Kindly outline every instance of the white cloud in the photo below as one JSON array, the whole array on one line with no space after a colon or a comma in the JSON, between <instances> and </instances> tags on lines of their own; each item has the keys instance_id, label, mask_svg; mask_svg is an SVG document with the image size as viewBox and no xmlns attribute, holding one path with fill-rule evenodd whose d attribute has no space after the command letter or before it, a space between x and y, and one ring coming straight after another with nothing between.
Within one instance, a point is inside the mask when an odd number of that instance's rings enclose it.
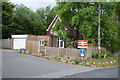
<instances>
[{"instance_id":1,"label":"white cloud","mask_svg":"<svg viewBox=\"0 0 120 80\"><path fill-rule=\"evenodd\" d=\"M55 2L55 0L11 0L9 1L16 2Z\"/></svg>"},{"instance_id":2,"label":"white cloud","mask_svg":"<svg viewBox=\"0 0 120 80\"><path fill-rule=\"evenodd\" d=\"M19 4L18 5L22 4L26 6L34 11L35 11L40 8L43 7L45 7L51 5L49 6L54 7L56 3L54 0L11 0L9 1L15 4Z\"/></svg>"}]
</instances>

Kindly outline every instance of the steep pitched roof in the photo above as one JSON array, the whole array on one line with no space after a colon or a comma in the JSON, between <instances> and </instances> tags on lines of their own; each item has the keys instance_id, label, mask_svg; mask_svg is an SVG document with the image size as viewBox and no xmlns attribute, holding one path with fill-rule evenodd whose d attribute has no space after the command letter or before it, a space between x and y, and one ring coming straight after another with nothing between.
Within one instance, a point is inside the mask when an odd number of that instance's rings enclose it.
<instances>
[{"instance_id":1,"label":"steep pitched roof","mask_svg":"<svg viewBox=\"0 0 120 80\"><path fill-rule=\"evenodd\" d=\"M50 31L55 25L55 24L60 18L56 15L52 22L51 23L46 31Z\"/></svg>"}]
</instances>

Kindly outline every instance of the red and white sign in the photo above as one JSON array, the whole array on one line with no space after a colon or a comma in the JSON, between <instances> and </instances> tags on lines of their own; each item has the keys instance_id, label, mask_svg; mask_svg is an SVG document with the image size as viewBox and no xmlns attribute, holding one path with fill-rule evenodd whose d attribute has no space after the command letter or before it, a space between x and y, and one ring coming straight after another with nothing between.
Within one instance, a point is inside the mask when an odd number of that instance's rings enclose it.
<instances>
[{"instance_id":1,"label":"red and white sign","mask_svg":"<svg viewBox=\"0 0 120 80\"><path fill-rule=\"evenodd\" d=\"M88 40L78 40L78 48L87 48L88 46Z\"/></svg>"}]
</instances>

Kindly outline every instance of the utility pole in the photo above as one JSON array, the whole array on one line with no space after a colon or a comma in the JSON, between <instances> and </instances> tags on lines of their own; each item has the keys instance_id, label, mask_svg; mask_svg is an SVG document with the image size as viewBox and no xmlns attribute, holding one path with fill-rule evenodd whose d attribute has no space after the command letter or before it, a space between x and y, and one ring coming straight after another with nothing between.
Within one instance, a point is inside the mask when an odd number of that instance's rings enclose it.
<instances>
[{"instance_id":1,"label":"utility pole","mask_svg":"<svg viewBox=\"0 0 120 80\"><path fill-rule=\"evenodd\" d=\"M100 58L101 48L101 44L100 31L100 15L101 9L100 11L101 6L99 2L98 13L98 21L99 25L98 26L98 58Z\"/></svg>"}]
</instances>

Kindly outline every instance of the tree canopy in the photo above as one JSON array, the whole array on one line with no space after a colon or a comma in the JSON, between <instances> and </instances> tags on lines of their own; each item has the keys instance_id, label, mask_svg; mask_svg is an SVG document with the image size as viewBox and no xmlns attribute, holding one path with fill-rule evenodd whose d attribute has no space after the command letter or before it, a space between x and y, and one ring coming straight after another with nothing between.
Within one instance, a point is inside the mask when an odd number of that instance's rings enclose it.
<instances>
[{"instance_id":1,"label":"tree canopy","mask_svg":"<svg viewBox=\"0 0 120 80\"><path fill-rule=\"evenodd\" d=\"M3 33L2 38L9 38L12 36L10 35L17 34L25 34L40 35L45 35L47 34L46 30L49 25L54 17L55 17L56 14L54 12L54 8L52 8L49 6L48 6L44 8L40 8L35 12L34 12L30 9L27 7L23 5L13 5L12 3L8 2L3 2L2 4L3 10L2 14L3 26L2 25Z\"/></svg>"},{"instance_id":2,"label":"tree canopy","mask_svg":"<svg viewBox=\"0 0 120 80\"><path fill-rule=\"evenodd\" d=\"M81 39L81 40L84 39L89 41L89 45L90 44L98 45L97 44L98 39L97 41L98 20L98 5L101 4L101 37L101 46L105 47L109 50L113 52L118 51L120 48L120 44L119 40L120 40L118 36L119 34L119 29L120 25L118 20L119 16L118 17L119 12L117 15L116 10L118 13L119 9L118 7L120 7L117 3L112 2L108 3L104 2L100 3L94 2L64 2L62 3L58 2L56 7L55 11L59 17L60 17L61 21L57 23L54 30L56 30L58 34L58 36L63 36L63 39L66 40L69 38L71 41ZM57 27L60 26L59 28ZM118 9L116 9L117 7ZM119 44L116 44L117 43Z\"/></svg>"},{"instance_id":3,"label":"tree canopy","mask_svg":"<svg viewBox=\"0 0 120 80\"><path fill-rule=\"evenodd\" d=\"M13 30L12 29L13 26L12 21L13 7L14 9L15 5L9 2L2 2L2 38L7 38L11 35Z\"/></svg>"}]
</instances>

